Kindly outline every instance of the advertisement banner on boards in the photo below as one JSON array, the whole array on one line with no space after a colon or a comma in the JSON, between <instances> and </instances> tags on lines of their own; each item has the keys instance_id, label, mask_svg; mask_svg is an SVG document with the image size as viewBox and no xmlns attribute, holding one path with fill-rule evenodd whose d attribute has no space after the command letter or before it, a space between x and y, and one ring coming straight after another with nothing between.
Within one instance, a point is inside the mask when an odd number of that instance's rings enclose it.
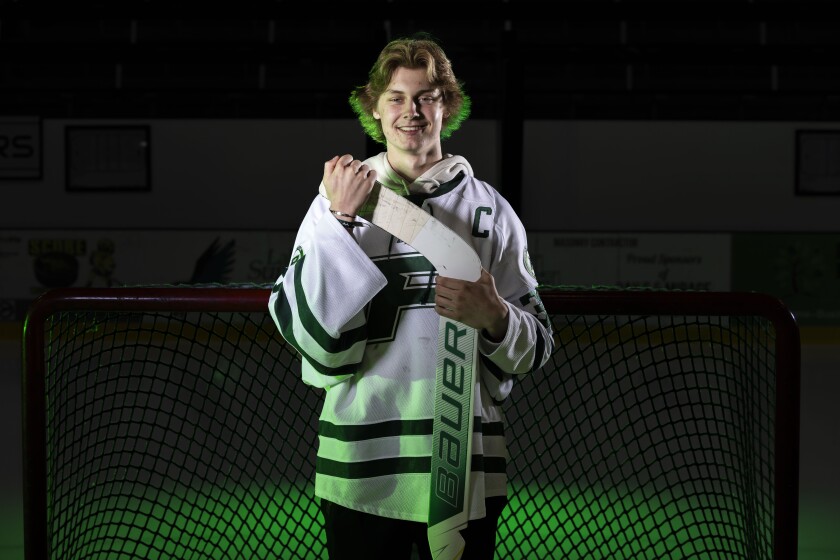
<instances>
[{"instance_id":1,"label":"advertisement banner on boards","mask_svg":"<svg viewBox=\"0 0 840 560\"><path fill-rule=\"evenodd\" d=\"M533 233L528 235L529 251L538 280L545 285L633 287L679 290L725 291L730 289L730 234L616 233Z\"/></svg>"},{"instance_id":2,"label":"advertisement banner on boards","mask_svg":"<svg viewBox=\"0 0 840 560\"><path fill-rule=\"evenodd\" d=\"M295 232L139 230L0 230L0 321L18 321L23 318L29 305L39 295L50 288L73 287L107 287L131 285L240 283L271 284L277 279L289 261Z\"/></svg>"}]
</instances>

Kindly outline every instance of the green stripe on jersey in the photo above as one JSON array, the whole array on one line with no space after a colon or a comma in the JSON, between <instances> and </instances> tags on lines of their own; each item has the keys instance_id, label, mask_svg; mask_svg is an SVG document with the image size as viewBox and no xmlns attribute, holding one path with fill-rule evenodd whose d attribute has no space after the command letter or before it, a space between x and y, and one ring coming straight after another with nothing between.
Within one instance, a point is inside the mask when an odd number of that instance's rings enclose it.
<instances>
[{"instance_id":1,"label":"green stripe on jersey","mask_svg":"<svg viewBox=\"0 0 840 560\"><path fill-rule=\"evenodd\" d=\"M324 420L320 420L318 426L318 432L320 436L346 441L358 441L397 436L432 435L433 419L422 419L420 420L397 420L361 425L341 425ZM503 422L496 422L482 423L480 417L474 417L473 428L474 433L480 433L486 436L504 436Z\"/></svg>"},{"instance_id":2,"label":"green stripe on jersey","mask_svg":"<svg viewBox=\"0 0 840 560\"><path fill-rule=\"evenodd\" d=\"M344 462L318 457L316 463L316 470L319 474L347 479L356 479L403 474L429 474L431 467L431 457L426 456L422 457L400 457L354 462ZM471 471L498 474L506 472L506 460L501 457L486 457L482 455L473 455Z\"/></svg>"},{"instance_id":3,"label":"green stripe on jersey","mask_svg":"<svg viewBox=\"0 0 840 560\"><path fill-rule=\"evenodd\" d=\"M295 288L295 299L297 306L297 310L301 325L318 344L328 353L337 354L350 348L356 343L367 340L367 326L363 325L342 333L337 339L331 336L316 319L306 299L301 280L301 268L306 258L305 256L299 259L295 266L294 282ZM278 318L283 313L291 315L290 307L287 301L285 306L277 310ZM287 320L291 321L291 317L284 317L280 320L285 324ZM285 299L281 293L281 299Z\"/></svg>"}]
</instances>

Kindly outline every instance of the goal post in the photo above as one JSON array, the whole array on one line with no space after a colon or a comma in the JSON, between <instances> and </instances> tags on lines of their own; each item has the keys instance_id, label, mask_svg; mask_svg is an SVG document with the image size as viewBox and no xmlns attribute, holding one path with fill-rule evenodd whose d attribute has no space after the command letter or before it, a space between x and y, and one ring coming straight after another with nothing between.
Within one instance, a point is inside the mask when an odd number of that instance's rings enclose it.
<instances>
[{"instance_id":1,"label":"goal post","mask_svg":"<svg viewBox=\"0 0 840 560\"><path fill-rule=\"evenodd\" d=\"M57 288L37 298L24 322L23 355L24 537L26 559L144 559L178 557L319 558L326 555L313 489L318 418L323 394L301 382L298 355L282 338L268 315L268 285ZM510 502L499 523L498 558L653 558L697 554L706 558L788 560L797 555L800 341L796 320L782 302L772 296L749 292L698 292L546 286L539 293L553 324L556 350L542 370L519 379L506 403Z\"/></svg>"},{"instance_id":2,"label":"goal post","mask_svg":"<svg viewBox=\"0 0 840 560\"><path fill-rule=\"evenodd\" d=\"M724 389L719 379L730 375L763 377L764 389L758 382L751 385L765 400L762 404L752 403L751 411L765 414L753 419L768 436L766 462L760 460L755 466L764 472L754 473L766 487L743 488L741 492L766 492L772 520L766 527L768 534L761 545L744 543L745 548L707 550L707 558L772 558L777 560L797 558L798 536L800 389L801 362L799 329L793 314L781 300L771 295L753 292L666 291L628 288L594 290L572 286L566 290L544 291L543 301L557 331L555 337L571 326L586 323L585 331L591 331L592 325L601 325L605 318L625 320L613 322L614 332L606 346L637 349L637 341L647 338L650 347L666 356L669 347L681 363L690 355L694 363L686 367L665 367L666 374L690 375L702 371L711 359L712 367L705 372L711 392ZM717 402L712 395L701 413L711 415L724 411L733 399ZM575 360L563 351L567 347L561 340L554 357ZM572 352L580 350L581 329L570 336L578 345ZM727 453L712 453L712 457L728 462ZM737 444L748 446L755 442L746 437ZM697 354L703 357L703 367L696 367ZM746 394L740 397L746 401L760 397ZM755 531L749 538L763 540ZM693 397L701 394L696 386ZM627 361L623 353L618 360ZM659 342L649 342L658 336Z\"/></svg>"}]
</instances>

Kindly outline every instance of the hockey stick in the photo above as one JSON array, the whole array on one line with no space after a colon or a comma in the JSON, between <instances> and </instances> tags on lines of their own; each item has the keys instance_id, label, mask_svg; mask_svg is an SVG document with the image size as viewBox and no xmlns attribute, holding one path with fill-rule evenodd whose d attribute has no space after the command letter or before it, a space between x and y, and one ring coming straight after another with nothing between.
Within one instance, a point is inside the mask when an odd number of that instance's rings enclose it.
<instances>
[{"instance_id":1,"label":"hockey stick","mask_svg":"<svg viewBox=\"0 0 840 560\"><path fill-rule=\"evenodd\" d=\"M476 330L461 323L441 316L439 322L434 409L428 537L434 560L456 560L462 556L465 544L458 530L465 528L469 520L469 499L474 407L474 393L477 373L478 353ZM417 206L377 182L359 215L408 244L426 257L441 275L468 281L477 281L481 273L481 263L475 251L453 231Z\"/></svg>"}]
</instances>

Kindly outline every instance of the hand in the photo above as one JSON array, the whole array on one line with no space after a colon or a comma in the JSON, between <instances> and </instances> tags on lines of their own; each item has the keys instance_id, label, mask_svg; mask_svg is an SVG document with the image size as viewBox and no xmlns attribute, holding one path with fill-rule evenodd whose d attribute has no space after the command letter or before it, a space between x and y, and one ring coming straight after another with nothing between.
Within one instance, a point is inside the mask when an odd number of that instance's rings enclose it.
<instances>
[{"instance_id":1,"label":"hand","mask_svg":"<svg viewBox=\"0 0 840 560\"><path fill-rule=\"evenodd\" d=\"M355 216L364 203L373 187L376 177L376 172L367 165L348 154L341 156L335 156L325 163L323 181L330 204L331 209Z\"/></svg>"},{"instance_id":2,"label":"hand","mask_svg":"<svg viewBox=\"0 0 840 560\"><path fill-rule=\"evenodd\" d=\"M474 282L464 281L438 275L436 283L435 309L439 315L455 320L477 329L486 331L486 336L497 343L503 339L507 331L508 307L502 298L498 295L493 276L482 267L480 278Z\"/></svg>"}]
</instances>

